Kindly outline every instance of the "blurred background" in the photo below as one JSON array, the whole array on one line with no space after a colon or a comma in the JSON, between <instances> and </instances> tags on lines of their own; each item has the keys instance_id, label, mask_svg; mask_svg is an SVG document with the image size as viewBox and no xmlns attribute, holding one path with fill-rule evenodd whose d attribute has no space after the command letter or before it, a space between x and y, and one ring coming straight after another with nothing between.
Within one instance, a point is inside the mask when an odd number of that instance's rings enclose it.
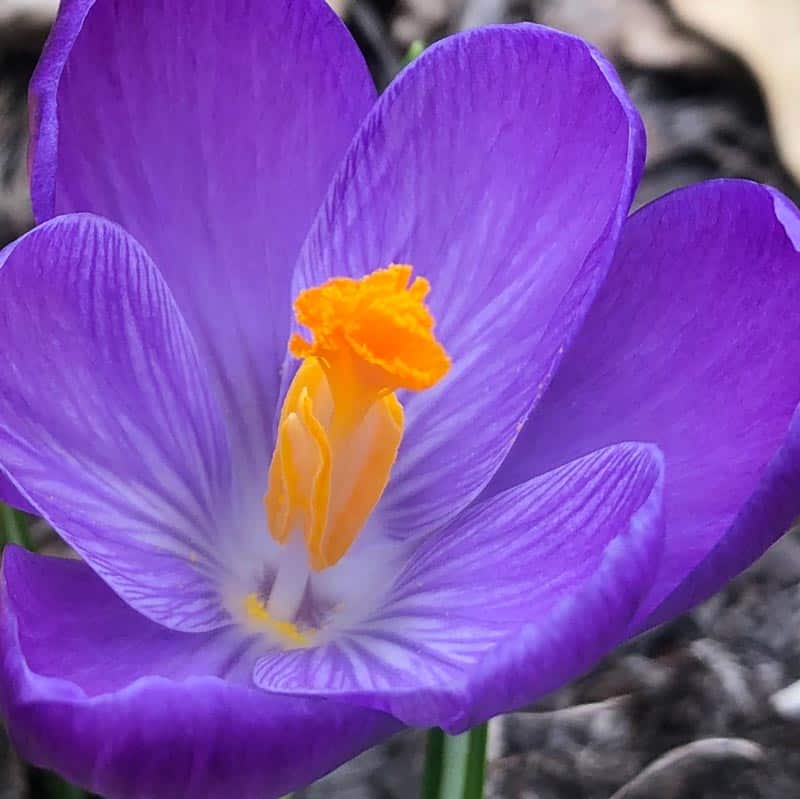
<instances>
[{"instance_id":1,"label":"blurred background","mask_svg":"<svg viewBox=\"0 0 800 799\"><path fill-rule=\"evenodd\" d=\"M800 536L790 533L730 587L692 613L627 645L586 677L527 710L491 723L487 796L505 799L793 799L800 796ZM643 116L648 134L647 171L635 201L638 206L676 187L708 178L734 176L770 183L800 202L800 0L329 0L354 33L381 88L425 46L445 35L484 24L532 20L578 34L596 44L615 64ZM0 0L0 246L31 226L26 173L27 116L26 87L58 5L56 0ZM296 797L302 799L409 799L417 795L425 735L410 731L365 754ZM85 796L22 764L0 730L0 799L74 799ZM48 550L59 546L45 527L35 521L29 533L33 547Z\"/></svg>"}]
</instances>

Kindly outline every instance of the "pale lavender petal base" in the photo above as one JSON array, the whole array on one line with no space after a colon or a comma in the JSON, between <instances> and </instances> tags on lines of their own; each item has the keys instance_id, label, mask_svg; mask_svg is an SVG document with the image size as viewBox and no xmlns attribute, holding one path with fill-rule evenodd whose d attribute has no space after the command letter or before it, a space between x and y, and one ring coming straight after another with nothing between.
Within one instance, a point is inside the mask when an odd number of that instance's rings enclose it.
<instances>
[{"instance_id":1,"label":"pale lavender petal base","mask_svg":"<svg viewBox=\"0 0 800 799\"><path fill-rule=\"evenodd\" d=\"M664 562L632 629L660 622L708 596L756 558L787 529L800 512L800 415L793 416L800 394L800 214L788 200L769 188L742 181L718 181L682 189L645 207L629 220L609 277L577 341L490 489L499 490L604 444L631 438L653 440L664 450L667 466L665 492L667 535Z\"/></svg>"},{"instance_id":2,"label":"pale lavender petal base","mask_svg":"<svg viewBox=\"0 0 800 799\"><path fill-rule=\"evenodd\" d=\"M33 555L11 546L4 554L0 602L0 703L14 743L29 762L56 770L72 781L110 799L276 799L308 783L396 731L400 724L380 713L319 700L289 698L268 694L248 684L253 654L246 641L223 633L191 634L168 631L128 608L83 564Z\"/></svg>"},{"instance_id":3,"label":"pale lavender petal base","mask_svg":"<svg viewBox=\"0 0 800 799\"><path fill-rule=\"evenodd\" d=\"M255 666L255 680L263 688L295 694L333 697L391 713L409 725L438 726L456 733L499 713L514 710L581 673L619 641L651 583L663 548L662 459L655 447L628 443L596 453L469 509L446 530L430 537L416 552L387 597L383 610L325 647L263 656Z\"/></svg>"}]
</instances>

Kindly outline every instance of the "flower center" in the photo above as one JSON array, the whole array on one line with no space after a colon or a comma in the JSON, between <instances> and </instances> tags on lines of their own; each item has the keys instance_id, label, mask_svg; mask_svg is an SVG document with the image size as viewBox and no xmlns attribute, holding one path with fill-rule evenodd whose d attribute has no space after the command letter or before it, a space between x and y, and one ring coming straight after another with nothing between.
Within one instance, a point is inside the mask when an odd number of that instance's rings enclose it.
<instances>
[{"instance_id":1,"label":"flower center","mask_svg":"<svg viewBox=\"0 0 800 799\"><path fill-rule=\"evenodd\" d=\"M270 466L264 502L271 536L285 548L265 606L253 594L247 598L248 615L274 626L295 618L304 596L309 575L336 565L355 541L385 490L403 436L404 411L394 392L399 389L422 390L432 387L447 374L451 361L434 334L435 321L425 302L431 286L422 277L411 280L412 266L392 264L361 279L337 278L300 293L293 304L297 320L311 332L310 341L295 333L289 343L289 353L303 360L287 393L279 421L277 443Z\"/></svg>"}]
</instances>

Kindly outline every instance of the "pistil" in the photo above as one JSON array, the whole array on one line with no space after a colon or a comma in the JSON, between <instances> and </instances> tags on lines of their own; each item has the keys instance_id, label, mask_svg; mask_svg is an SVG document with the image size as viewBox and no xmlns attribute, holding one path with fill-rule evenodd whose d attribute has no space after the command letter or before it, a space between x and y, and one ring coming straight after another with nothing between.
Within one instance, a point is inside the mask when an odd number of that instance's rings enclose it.
<instances>
[{"instance_id":1,"label":"pistil","mask_svg":"<svg viewBox=\"0 0 800 799\"><path fill-rule=\"evenodd\" d=\"M310 575L308 558L301 531L296 531L280 554L277 572L269 594L266 610L272 618L282 621L294 622L306 592Z\"/></svg>"},{"instance_id":2,"label":"pistil","mask_svg":"<svg viewBox=\"0 0 800 799\"><path fill-rule=\"evenodd\" d=\"M296 334L289 342L290 353L303 360L286 395L278 427L278 440L270 468L264 503L271 536L287 550L266 609L269 614L292 619L305 593L309 567L317 572L335 565L346 553L364 527L384 491L402 439L405 414L394 392L400 389L423 391L440 381L450 368L450 358L434 334L435 321L425 301L430 287L424 278L411 279L411 266L392 265L359 279L339 278L299 293L294 306L298 321L310 331L310 340ZM304 542L307 558L301 558L294 550Z\"/></svg>"}]
</instances>

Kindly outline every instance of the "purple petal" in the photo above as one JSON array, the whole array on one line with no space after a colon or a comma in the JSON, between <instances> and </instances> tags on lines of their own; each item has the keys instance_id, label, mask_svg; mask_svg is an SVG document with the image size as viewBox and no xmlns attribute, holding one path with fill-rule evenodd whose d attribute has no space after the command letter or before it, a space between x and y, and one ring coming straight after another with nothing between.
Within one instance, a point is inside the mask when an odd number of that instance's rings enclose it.
<instances>
[{"instance_id":1,"label":"purple petal","mask_svg":"<svg viewBox=\"0 0 800 799\"><path fill-rule=\"evenodd\" d=\"M171 799L191 796L206 799L272 799L304 785L394 732L400 725L380 713L334 703L277 696L253 688L248 679L252 655L246 641L221 633L188 634L170 631L152 623L126 606L81 563L35 556L13 547L5 551L0 609L0 700L13 740L28 761L62 772L70 780L113 799Z\"/></svg>"},{"instance_id":2,"label":"purple petal","mask_svg":"<svg viewBox=\"0 0 800 799\"><path fill-rule=\"evenodd\" d=\"M628 444L602 450L471 508L445 531L429 537L413 555L378 615L323 648L266 655L256 664L255 681L268 690L333 697L391 713L408 725L439 726L455 733L494 715L518 708L581 673L619 641L655 573L663 542L661 503L662 466L660 453L650 445Z\"/></svg>"},{"instance_id":3,"label":"purple petal","mask_svg":"<svg viewBox=\"0 0 800 799\"><path fill-rule=\"evenodd\" d=\"M452 372L436 389L406 398L407 434L382 509L385 525L401 533L445 524L479 492L501 462L521 424L540 395L604 275L641 170L643 147L641 124L609 63L579 39L534 25L485 28L446 40L425 52L385 92L363 126L334 184L302 254L295 288L317 284L336 274L360 275L393 262L410 263L432 283L431 305L438 322L437 332L454 360Z\"/></svg>"},{"instance_id":4,"label":"purple petal","mask_svg":"<svg viewBox=\"0 0 800 799\"><path fill-rule=\"evenodd\" d=\"M227 621L216 590L227 552L234 544L230 460L223 422L190 334L162 278L138 244L116 226L90 215L60 217L39 227L5 250L0 275L0 336L5 364L0 372L0 462L24 496L123 598L152 619L182 630L208 629Z\"/></svg>"},{"instance_id":5,"label":"purple petal","mask_svg":"<svg viewBox=\"0 0 800 799\"><path fill-rule=\"evenodd\" d=\"M0 502L22 511L31 513L35 513L34 509L7 476L2 473L2 468L0 465Z\"/></svg>"},{"instance_id":6,"label":"purple petal","mask_svg":"<svg viewBox=\"0 0 800 799\"><path fill-rule=\"evenodd\" d=\"M375 99L375 91L359 51L342 23L322 0L207 0L195 3L178 0L66 0L32 85L34 130L32 188L35 213L39 222L61 212L92 211L122 224L150 253L172 290L207 363L231 430L235 467L247 478L257 501L264 492L272 443L272 422L289 327L291 273L301 245L333 173L358 126Z\"/></svg>"},{"instance_id":7,"label":"purple petal","mask_svg":"<svg viewBox=\"0 0 800 799\"><path fill-rule=\"evenodd\" d=\"M660 573L637 619L637 625L659 622L709 595L758 556L787 529L800 511L800 418L791 419L800 395L800 215L790 202L770 189L740 181L717 181L678 191L642 209L628 222L612 272L567 360L493 485L498 490L604 444L636 437L657 442L667 458L667 547Z\"/></svg>"}]
</instances>

